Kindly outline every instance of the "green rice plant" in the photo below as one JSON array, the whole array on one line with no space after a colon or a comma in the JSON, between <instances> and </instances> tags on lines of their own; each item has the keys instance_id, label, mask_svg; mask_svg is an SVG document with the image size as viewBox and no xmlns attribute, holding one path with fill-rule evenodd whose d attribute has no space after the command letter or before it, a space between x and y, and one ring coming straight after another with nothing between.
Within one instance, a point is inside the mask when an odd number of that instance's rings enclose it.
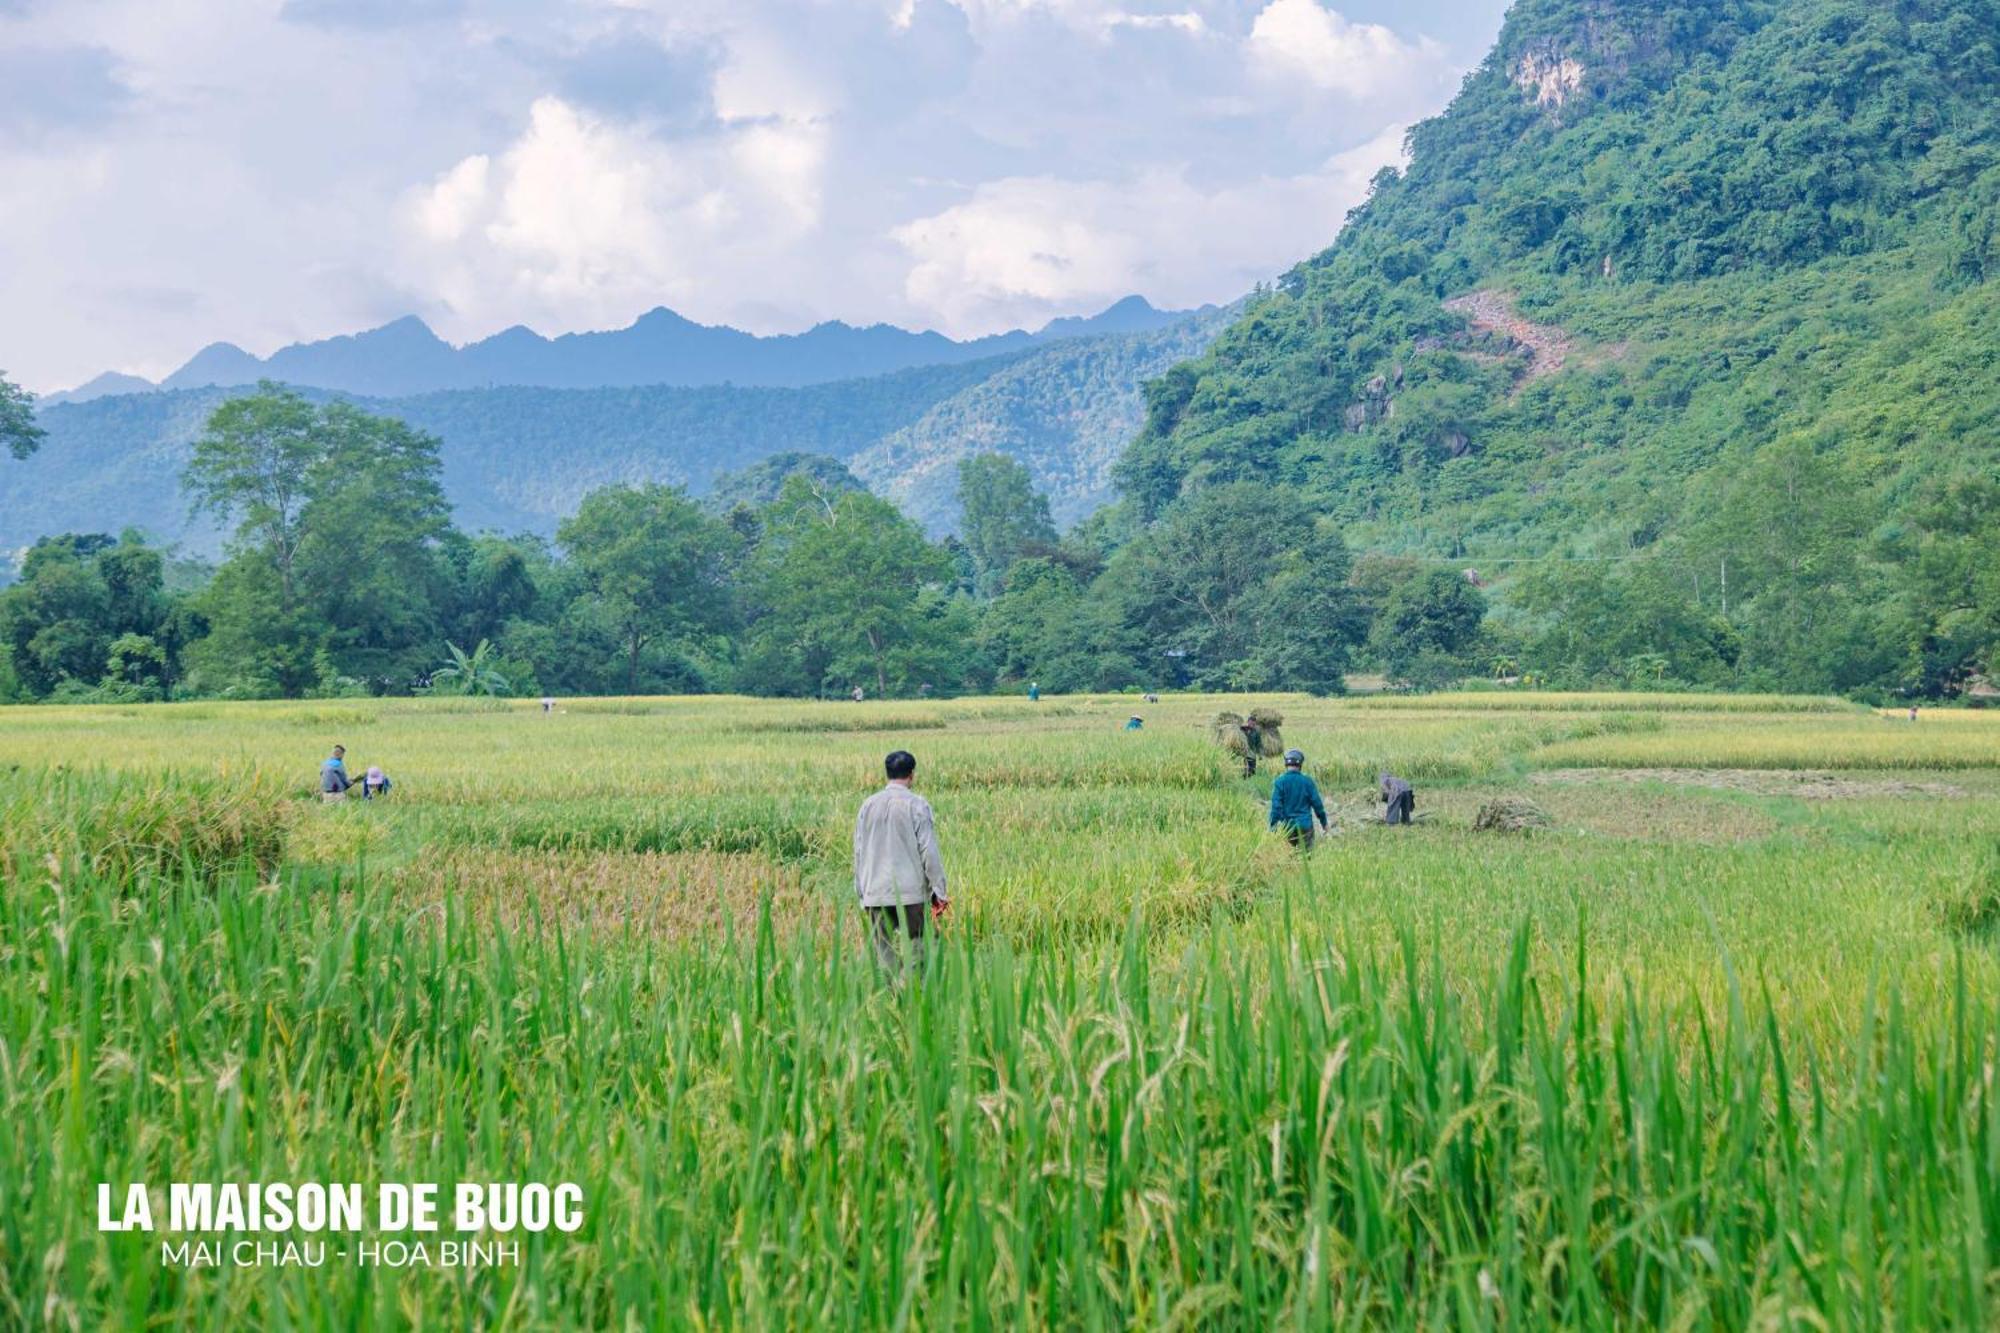
<instances>
[{"instance_id":1,"label":"green rice plant","mask_svg":"<svg viewBox=\"0 0 2000 1333\"><path fill-rule=\"evenodd\" d=\"M1162 954L1142 917L1089 961L948 935L921 985L890 990L844 941L779 943L770 928L705 950L585 949L555 933L404 916L365 883L292 883L276 894L228 876L213 894L148 893L137 930L119 885L75 880L52 915L23 894L5 901L0 1020L10 1059L0 1089L0 1183L15 1202L0 1223L0 1289L9 1310L65 1323L350 1324L385 1306L414 1322L534 1327L709 1322L779 1328L836 1318L845 1327L1137 1326L1192 1319L1214 1329L1432 1324L1537 1327L1757 1323L1772 1308L1825 1325L1987 1326L2000 1249L1982 1220L2000 1197L1984 1164L1995 1125L1985 1068L2000 1055L2000 1031L1961 973L1955 1000L1921 1012L1887 988L1859 991L1854 1035L1825 1043L1795 1034L1764 991L1731 986L1718 1012L1602 980L1581 948L1566 971L1534 962L1546 942L1517 926L1490 959L1467 966L1407 933L1377 951L1294 897L1261 923L1212 926ZM90 1231L77 1218L97 1179L573 1179L585 1187L590 1221L576 1237L525 1236L521 1264L443 1278L344 1266L244 1280L159 1266L153 1237Z\"/></svg>"},{"instance_id":2,"label":"green rice plant","mask_svg":"<svg viewBox=\"0 0 2000 1333\"><path fill-rule=\"evenodd\" d=\"M2000 923L2000 842L1996 842L1963 879L1945 885L1934 900L1941 922L1948 931L1961 936L1982 936L1990 934Z\"/></svg>"},{"instance_id":3,"label":"green rice plant","mask_svg":"<svg viewBox=\"0 0 2000 1333\"><path fill-rule=\"evenodd\" d=\"M1992 1327L1997 1319L2000 970L1988 927L2000 897L2000 732L1975 715L1908 724L1808 701L1489 694L1406 701L1202 696L842 703L680 698L451 711L436 701L341 700L361 721L326 736L325 702L0 711L0 1326L658 1328ZM590 1218L578 1235L525 1237L519 1265L452 1273L163 1267L154 1236L96 1231L89 1207L99 1180L577 1180ZM891 988L869 962L849 874L852 817L894 747L917 752L955 897L922 984ZM1203 733L1215 711L1275 704L1342 819L1308 856L1265 829L1269 773L1245 781ZM392 797L368 804L301 801L327 742L397 778ZM1523 796L1547 808L1554 826L1526 840L1475 834L1481 804ZM1416 780L1427 825L1385 829L1367 792L1382 767ZM1772 781L1770 770L1811 767L1841 781Z\"/></svg>"},{"instance_id":4,"label":"green rice plant","mask_svg":"<svg viewBox=\"0 0 2000 1333\"><path fill-rule=\"evenodd\" d=\"M1356 711L1411 711L1429 713L1444 711L1496 712L1520 711L1619 711L1854 715L1868 711L1863 707L1837 697L1756 694L1656 693L1614 691L1557 693L1509 690L1505 691L1484 690L1421 695L1399 694L1375 694L1342 701L1342 707Z\"/></svg>"},{"instance_id":5,"label":"green rice plant","mask_svg":"<svg viewBox=\"0 0 2000 1333\"><path fill-rule=\"evenodd\" d=\"M243 862L265 873L276 867L283 853L294 809L274 784L251 775L236 778L195 775L139 775L60 769L32 773L17 769L0 773L0 868L49 859L91 876L119 880L183 870L204 877Z\"/></svg>"}]
</instances>

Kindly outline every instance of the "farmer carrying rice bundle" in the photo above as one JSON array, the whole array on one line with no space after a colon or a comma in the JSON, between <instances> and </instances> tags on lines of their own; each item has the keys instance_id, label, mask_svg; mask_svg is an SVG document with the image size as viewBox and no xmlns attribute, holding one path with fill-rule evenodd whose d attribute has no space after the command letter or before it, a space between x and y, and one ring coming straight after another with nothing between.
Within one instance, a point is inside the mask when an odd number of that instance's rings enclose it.
<instances>
[{"instance_id":1,"label":"farmer carrying rice bundle","mask_svg":"<svg viewBox=\"0 0 2000 1333\"><path fill-rule=\"evenodd\" d=\"M1253 709L1247 719L1231 711L1218 712L1211 724L1211 735L1219 745L1244 760L1244 777L1255 776L1258 757L1277 757L1285 751L1280 729L1283 722L1282 715L1268 708Z\"/></svg>"}]
</instances>

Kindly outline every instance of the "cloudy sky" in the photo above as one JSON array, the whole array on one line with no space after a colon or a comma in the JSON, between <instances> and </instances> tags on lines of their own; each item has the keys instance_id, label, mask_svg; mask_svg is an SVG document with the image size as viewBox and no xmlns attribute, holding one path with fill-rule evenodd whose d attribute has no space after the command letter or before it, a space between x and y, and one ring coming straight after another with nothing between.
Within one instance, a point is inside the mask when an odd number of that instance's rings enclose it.
<instances>
[{"instance_id":1,"label":"cloudy sky","mask_svg":"<svg viewBox=\"0 0 2000 1333\"><path fill-rule=\"evenodd\" d=\"M1096 309L1131 291L1171 307L1229 299L1325 244L1376 168L1396 157L1404 125L1441 107L1498 31L1504 0L0 0L0 369L39 392L70 386L108 367L158 377L219 338L258 352L415 313L459 343L521 322L546 333L619 326L662 303L701 321L779 333L834 317L975 335Z\"/></svg>"}]
</instances>

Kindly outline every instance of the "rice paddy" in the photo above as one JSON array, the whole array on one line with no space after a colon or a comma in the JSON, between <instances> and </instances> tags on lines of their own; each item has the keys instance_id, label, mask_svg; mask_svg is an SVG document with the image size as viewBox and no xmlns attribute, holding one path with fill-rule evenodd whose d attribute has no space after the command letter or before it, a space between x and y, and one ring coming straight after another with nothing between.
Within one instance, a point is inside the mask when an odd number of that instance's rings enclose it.
<instances>
[{"instance_id":1,"label":"rice paddy","mask_svg":"<svg viewBox=\"0 0 2000 1333\"><path fill-rule=\"evenodd\" d=\"M393 701L0 709L0 1326L662 1328L1983 1327L2000 1307L2000 713L1882 715L1829 700L1493 693L1406 699L1080 698L817 704L708 698L485 705ZM583 1230L522 1236L519 1262L461 1270L163 1265L157 1235L97 1230L98 1182L575 1180L588 1200ZM847 874L852 814L892 747L914 750L952 877L955 911L922 984L888 987L866 958ZM1253 780L1207 737L1209 717L1274 703L1326 794L1337 832L1303 859L1263 829L1270 765ZM321 805L316 763L334 741L396 780L388 801ZM1474 832L1477 809L1498 797L1534 801L1551 826L1531 833ZM1382 769L1416 783L1420 824L1384 828L1370 792Z\"/></svg>"}]
</instances>

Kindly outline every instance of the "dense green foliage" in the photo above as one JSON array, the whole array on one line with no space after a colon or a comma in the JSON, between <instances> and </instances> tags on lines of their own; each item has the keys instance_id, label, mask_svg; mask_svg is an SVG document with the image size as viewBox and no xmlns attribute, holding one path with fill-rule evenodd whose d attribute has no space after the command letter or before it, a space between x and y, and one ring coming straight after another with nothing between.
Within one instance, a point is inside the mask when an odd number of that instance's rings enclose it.
<instances>
[{"instance_id":1,"label":"dense green foliage","mask_svg":"<svg viewBox=\"0 0 2000 1333\"><path fill-rule=\"evenodd\" d=\"M975 591L989 597L1000 591L1013 564L1031 553L1048 551L1058 544L1047 498L1035 491L1032 477L1023 463L1001 454L978 454L961 461L958 468L958 493L962 517L962 540L971 560Z\"/></svg>"},{"instance_id":2,"label":"dense green foliage","mask_svg":"<svg viewBox=\"0 0 2000 1333\"><path fill-rule=\"evenodd\" d=\"M1492 576L1523 665L1559 680L1627 681L1654 673L1689 682L1938 691L1992 665L1992 602L1960 607L1969 583L1932 597L1915 553L1999 533L1987 512L1946 498L2000 467L2000 306L1989 280L2000 273L2000 6L1989 0L1653 0L1609 6L1585 0L1525 0L1450 110L1412 132L1408 170L1384 174L1332 248L1295 268L1199 359L1150 386L1148 426L1120 465L1120 479L1141 518L1202 487L1243 479L1297 488L1363 549L1410 554Z\"/></svg>"},{"instance_id":3,"label":"dense green foliage","mask_svg":"<svg viewBox=\"0 0 2000 1333\"><path fill-rule=\"evenodd\" d=\"M859 488L835 459L782 454L727 481L728 509L660 483L596 488L561 525L553 547L533 535L468 537L446 520L437 440L393 419L268 385L260 394L223 401L195 446L184 484L197 505L235 526L226 559L204 584L177 594L166 591L162 554L135 538L68 537L36 546L19 585L0 596L0 691L13 698L255 697L435 692L604 694L729 689L752 694L949 694L1038 676L1055 689L1227 683L1336 692L1367 624L1338 534L1286 496L1247 487L1197 499L1108 558L1087 539L1062 543L1024 465L999 455L976 456L961 467L968 542L934 543L890 502Z\"/></svg>"},{"instance_id":4,"label":"dense green foliage","mask_svg":"<svg viewBox=\"0 0 2000 1333\"><path fill-rule=\"evenodd\" d=\"M438 481L437 441L393 419L370 416L341 401L315 407L296 394L268 387L265 392L219 406L195 448L183 482L197 506L236 526L227 558L197 602L208 618L211 633L191 650L196 669L240 692L294 696L346 676L387 683L412 679L432 658L430 639L442 591L433 577L433 551L447 530L446 506Z\"/></svg>"},{"instance_id":5,"label":"dense green foliage","mask_svg":"<svg viewBox=\"0 0 2000 1333\"><path fill-rule=\"evenodd\" d=\"M31 396L0 374L0 440L15 459L25 459L36 451L46 433L35 421Z\"/></svg>"},{"instance_id":6,"label":"dense green foliage","mask_svg":"<svg viewBox=\"0 0 2000 1333\"><path fill-rule=\"evenodd\" d=\"M166 589L162 554L130 536L118 543L103 535L72 535L44 539L27 551L18 582L0 593L0 685L31 697L56 697L79 692L135 699L162 698L180 681L184 648L206 628L196 607L173 599Z\"/></svg>"},{"instance_id":7,"label":"dense green foliage","mask_svg":"<svg viewBox=\"0 0 2000 1333\"><path fill-rule=\"evenodd\" d=\"M789 477L802 474L816 489L833 494L867 489L841 461L827 455L796 451L789 451L768 457L744 469L717 475L705 499L709 508L725 515L741 506L754 510L770 504L777 499Z\"/></svg>"}]
</instances>

